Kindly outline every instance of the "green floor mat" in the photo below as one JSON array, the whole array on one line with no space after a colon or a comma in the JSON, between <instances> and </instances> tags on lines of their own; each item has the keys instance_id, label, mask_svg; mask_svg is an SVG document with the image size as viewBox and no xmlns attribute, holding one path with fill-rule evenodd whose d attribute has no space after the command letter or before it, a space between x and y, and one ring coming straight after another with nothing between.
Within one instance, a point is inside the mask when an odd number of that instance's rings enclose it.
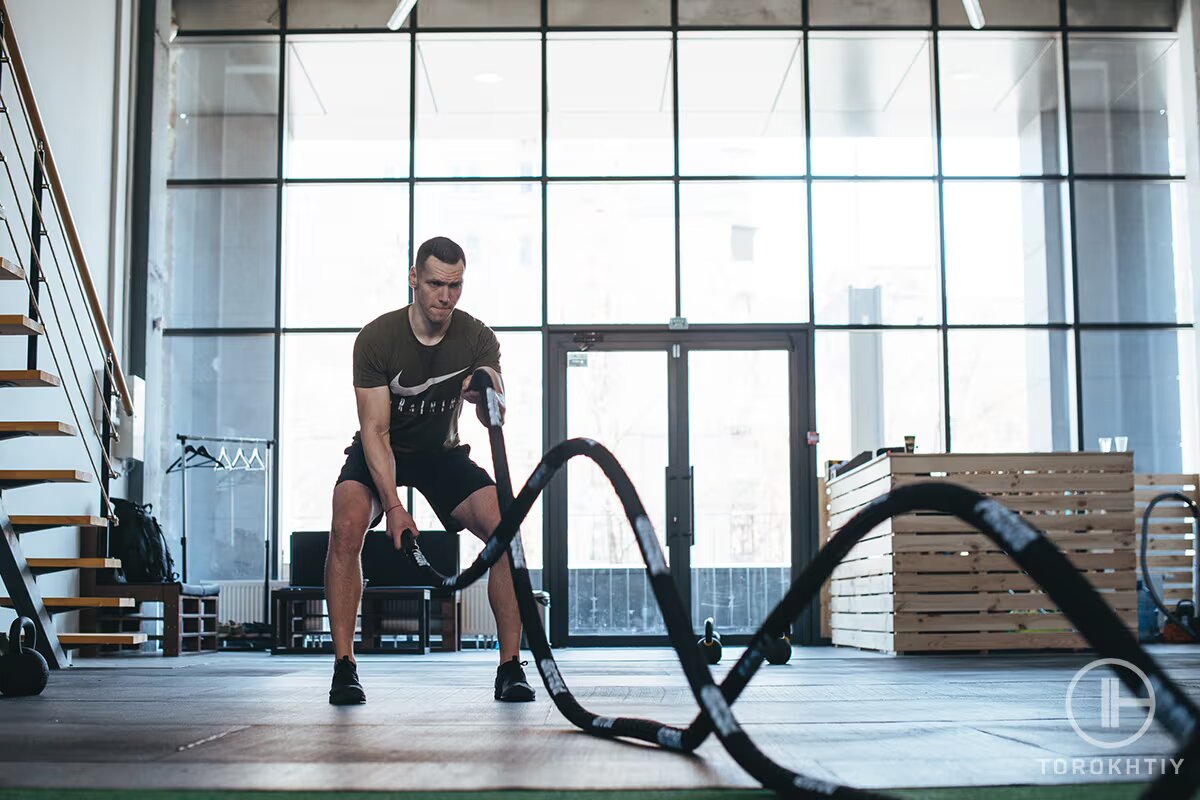
<instances>
[{"instance_id":1,"label":"green floor mat","mask_svg":"<svg viewBox=\"0 0 1200 800\"><path fill-rule=\"evenodd\" d=\"M766 800L776 795L762 790L629 791L592 791L394 792L287 792L233 791L119 790L0 789L0 800L328 800L335 797L339 800ZM1140 796L1145 785L1127 784L1084 784L1045 786L977 787L893 790L886 793L905 800L1131 800Z\"/></svg>"}]
</instances>

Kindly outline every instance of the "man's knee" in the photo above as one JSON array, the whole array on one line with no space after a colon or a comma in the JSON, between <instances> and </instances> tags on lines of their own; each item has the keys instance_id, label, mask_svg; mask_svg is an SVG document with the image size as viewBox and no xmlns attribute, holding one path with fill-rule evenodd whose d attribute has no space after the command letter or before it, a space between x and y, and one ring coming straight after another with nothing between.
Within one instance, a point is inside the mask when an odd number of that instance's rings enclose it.
<instances>
[{"instance_id":1,"label":"man's knee","mask_svg":"<svg viewBox=\"0 0 1200 800\"><path fill-rule=\"evenodd\" d=\"M489 487L479 489L460 504L454 511L452 515L469 531L479 539L485 542L489 540L499 524L501 516L495 487Z\"/></svg>"},{"instance_id":2,"label":"man's knee","mask_svg":"<svg viewBox=\"0 0 1200 800\"><path fill-rule=\"evenodd\" d=\"M341 519L334 521L330 535L329 552L331 557L341 559L356 559L360 556L363 546L366 530L365 526L355 520Z\"/></svg>"}]
</instances>

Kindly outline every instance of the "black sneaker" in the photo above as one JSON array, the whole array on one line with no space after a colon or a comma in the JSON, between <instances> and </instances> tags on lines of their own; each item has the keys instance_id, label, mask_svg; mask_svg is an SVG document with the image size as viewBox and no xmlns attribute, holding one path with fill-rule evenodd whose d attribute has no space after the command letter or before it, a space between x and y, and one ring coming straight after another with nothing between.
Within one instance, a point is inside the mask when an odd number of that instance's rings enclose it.
<instances>
[{"instance_id":1,"label":"black sneaker","mask_svg":"<svg viewBox=\"0 0 1200 800\"><path fill-rule=\"evenodd\" d=\"M514 656L510 661L502 663L498 668L495 683L494 699L507 702L528 702L535 700L535 692L527 681L522 667L526 662L519 661L518 657Z\"/></svg>"},{"instance_id":2,"label":"black sneaker","mask_svg":"<svg viewBox=\"0 0 1200 800\"><path fill-rule=\"evenodd\" d=\"M358 677L356 665L347 655L336 662L329 697L329 703L336 705L342 705L361 704L366 702L365 691Z\"/></svg>"}]
</instances>

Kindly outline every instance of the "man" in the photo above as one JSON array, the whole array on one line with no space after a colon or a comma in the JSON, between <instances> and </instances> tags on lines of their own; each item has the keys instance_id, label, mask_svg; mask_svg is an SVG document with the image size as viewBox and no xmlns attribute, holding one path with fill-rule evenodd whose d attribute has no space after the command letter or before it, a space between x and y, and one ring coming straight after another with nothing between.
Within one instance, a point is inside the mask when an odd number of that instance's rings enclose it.
<instances>
[{"instance_id":1,"label":"man","mask_svg":"<svg viewBox=\"0 0 1200 800\"><path fill-rule=\"evenodd\" d=\"M362 596L361 552L366 531L385 516L387 533L399 549L403 531L418 528L399 498L398 485L412 486L426 497L448 531L466 529L485 542L499 525L500 515L495 485L486 472L469 459L469 447L459 443L457 427L463 400L475 404L480 421L487 423L486 403L479 392L467 391L471 375L480 367L488 371L498 392L501 388L498 339L486 325L455 308L461 295L466 261L462 248L448 238L438 237L421 244L408 277L414 302L366 324L356 339L353 355L353 377L360 425L334 490L332 526L325 573L326 595L336 659L329 701L340 705L366 702L365 692L359 680L353 650L356 613ZM508 558L506 554L491 570L487 590L499 635L501 661L495 681L495 699L506 701L530 701L535 698L519 659L521 626Z\"/></svg>"}]
</instances>

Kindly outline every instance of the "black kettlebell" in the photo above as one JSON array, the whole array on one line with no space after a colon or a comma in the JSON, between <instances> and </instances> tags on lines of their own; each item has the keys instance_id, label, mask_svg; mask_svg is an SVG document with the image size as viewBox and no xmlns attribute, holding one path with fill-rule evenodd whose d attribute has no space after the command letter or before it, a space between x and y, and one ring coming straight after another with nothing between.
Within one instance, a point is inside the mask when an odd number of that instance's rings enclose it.
<instances>
[{"instance_id":1,"label":"black kettlebell","mask_svg":"<svg viewBox=\"0 0 1200 800\"><path fill-rule=\"evenodd\" d=\"M44 657L34 649L36 645L36 628L32 619L20 617L13 622L9 633L8 652L0 657L0 694L9 697L39 695L47 685L49 676L49 667ZM23 635L27 640L28 646L22 641Z\"/></svg>"},{"instance_id":2,"label":"black kettlebell","mask_svg":"<svg viewBox=\"0 0 1200 800\"><path fill-rule=\"evenodd\" d=\"M1178 602L1176 606L1175 613L1186 629L1190 632L1195 632L1197 628L1196 608L1193 602L1184 598Z\"/></svg>"},{"instance_id":3,"label":"black kettlebell","mask_svg":"<svg viewBox=\"0 0 1200 800\"><path fill-rule=\"evenodd\" d=\"M784 634L771 642L765 649L764 654L765 658L770 664L777 665L782 665L788 663L792 654L792 649L789 638Z\"/></svg>"},{"instance_id":4,"label":"black kettlebell","mask_svg":"<svg viewBox=\"0 0 1200 800\"><path fill-rule=\"evenodd\" d=\"M722 652L721 635L714 630L714 621L711 617L706 619L704 636L697 643L702 656L708 664L715 665L721 660Z\"/></svg>"}]
</instances>

